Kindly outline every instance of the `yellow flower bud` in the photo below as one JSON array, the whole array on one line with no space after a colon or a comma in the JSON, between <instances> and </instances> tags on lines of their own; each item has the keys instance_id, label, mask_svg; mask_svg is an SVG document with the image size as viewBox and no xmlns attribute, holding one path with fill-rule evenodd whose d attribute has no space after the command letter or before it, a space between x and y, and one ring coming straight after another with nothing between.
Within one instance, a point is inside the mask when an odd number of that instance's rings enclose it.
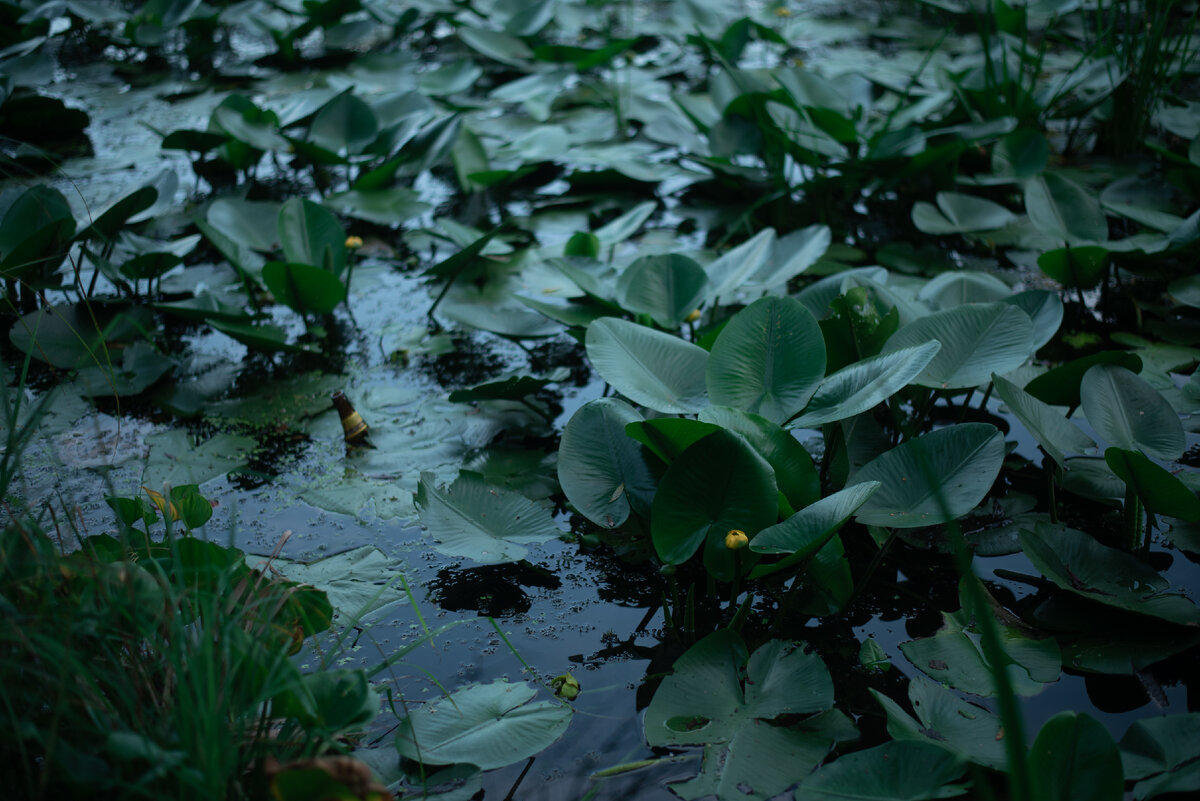
<instances>
[{"instance_id":1,"label":"yellow flower bud","mask_svg":"<svg viewBox=\"0 0 1200 801\"><path fill-rule=\"evenodd\" d=\"M749 538L744 531L735 529L729 531L725 537L725 547L730 550L738 550L747 546L749 542Z\"/></svg>"},{"instance_id":2,"label":"yellow flower bud","mask_svg":"<svg viewBox=\"0 0 1200 801\"><path fill-rule=\"evenodd\" d=\"M348 249L357 249L362 247L364 243L363 239L358 236L349 236L345 241L345 247Z\"/></svg>"},{"instance_id":3,"label":"yellow flower bud","mask_svg":"<svg viewBox=\"0 0 1200 801\"><path fill-rule=\"evenodd\" d=\"M790 17L792 12L787 7L779 6L774 9L774 14L778 17L783 18Z\"/></svg>"},{"instance_id":4,"label":"yellow flower bud","mask_svg":"<svg viewBox=\"0 0 1200 801\"><path fill-rule=\"evenodd\" d=\"M692 323L699 319L701 315L701 311L697 308L687 315L684 322Z\"/></svg>"}]
</instances>

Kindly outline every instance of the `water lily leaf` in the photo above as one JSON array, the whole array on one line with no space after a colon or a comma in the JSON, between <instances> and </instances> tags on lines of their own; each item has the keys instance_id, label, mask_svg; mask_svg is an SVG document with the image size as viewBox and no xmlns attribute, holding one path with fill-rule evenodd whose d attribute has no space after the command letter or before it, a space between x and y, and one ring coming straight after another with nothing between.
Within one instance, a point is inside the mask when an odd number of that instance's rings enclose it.
<instances>
[{"instance_id":1,"label":"water lily leaf","mask_svg":"<svg viewBox=\"0 0 1200 801\"><path fill-rule=\"evenodd\" d=\"M856 517L862 524L896 528L911 528L948 522L969 512L984 498L998 475L1005 455L1004 435L989 423L967 423L936 430L904 443L878 457L855 473L852 480L856 484L877 480L882 485L858 510Z\"/></svg>"},{"instance_id":2,"label":"water lily leaf","mask_svg":"<svg viewBox=\"0 0 1200 801\"><path fill-rule=\"evenodd\" d=\"M483 770L499 768L533 756L556 742L569 726L573 712L569 704L547 701L529 703L538 693L532 686L497 680L487 684L478 684L459 689L445 698L416 707L411 714L400 720L396 736L396 746L402 757L431 765L472 764Z\"/></svg>"},{"instance_id":3,"label":"water lily leaf","mask_svg":"<svg viewBox=\"0 0 1200 801\"><path fill-rule=\"evenodd\" d=\"M1100 436L1112 445L1129 450L1139 450L1156 459L1173 460L1182 456L1186 445L1183 429L1178 415L1166 400L1146 381L1123 367L1110 364L1098 364L1088 369L1083 377L1080 388L1081 404L1088 421Z\"/></svg>"},{"instance_id":4,"label":"water lily leaf","mask_svg":"<svg viewBox=\"0 0 1200 801\"><path fill-rule=\"evenodd\" d=\"M110 242L130 219L154 205L158 196L157 190L152 186L143 186L118 200L90 224L76 235L77 240L85 240L95 238ZM4 249L0 247L0 253Z\"/></svg>"},{"instance_id":5,"label":"water lily leaf","mask_svg":"<svg viewBox=\"0 0 1200 801\"><path fill-rule=\"evenodd\" d=\"M1030 751L1029 764L1031 784L1038 788L1038 798L1047 801L1068 801L1085 798L1100 801L1119 801L1124 798L1124 782L1120 753L1104 725L1088 715L1064 710L1055 715L1043 724Z\"/></svg>"},{"instance_id":6,"label":"water lily leaf","mask_svg":"<svg viewBox=\"0 0 1200 801\"><path fill-rule=\"evenodd\" d=\"M1123 351L1103 351L1062 364L1031 380L1025 387L1025 391L1039 400L1052 406L1078 407L1081 403L1080 390L1083 377L1090 368L1097 364L1114 364L1136 373L1142 371L1142 361L1136 354Z\"/></svg>"},{"instance_id":7,"label":"water lily leaf","mask_svg":"<svg viewBox=\"0 0 1200 801\"><path fill-rule=\"evenodd\" d=\"M278 220L278 235L287 262L303 264L322 269L335 276L340 276L346 266L345 232L337 218L321 205L305 199L294 198L282 204Z\"/></svg>"},{"instance_id":8,"label":"water lily leaf","mask_svg":"<svg viewBox=\"0 0 1200 801\"><path fill-rule=\"evenodd\" d=\"M1200 712L1148 718L1132 724L1119 743L1120 753L1125 779L1137 781L1132 791L1134 799L1150 799L1165 793L1193 794L1200 789Z\"/></svg>"},{"instance_id":9,"label":"water lily leaf","mask_svg":"<svg viewBox=\"0 0 1200 801\"><path fill-rule=\"evenodd\" d=\"M1200 275L1190 275L1173 280L1168 287L1168 292L1175 301L1196 308L1200 308Z\"/></svg>"},{"instance_id":10,"label":"water lily leaf","mask_svg":"<svg viewBox=\"0 0 1200 801\"><path fill-rule=\"evenodd\" d=\"M206 214L206 222L241 247L264 252L275 251L279 246L278 220L281 204L270 202L249 201L233 198L223 198L215 201L210 205Z\"/></svg>"},{"instance_id":11,"label":"water lily leaf","mask_svg":"<svg viewBox=\"0 0 1200 801\"><path fill-rule=\"evenodd\" d=\"M993 373L1004 374L1024 364L1033 352L1033 327L1029 316L1014 306L1002 303L968 304L927 315L903 327L887 341L884 352L889 353L933 340L941 342L941 348L914 382L922 386L943 389L958 389L975 387L988 382Z\"/></svg>"},{"instance_id":12,"label":"water lily leaf","mask_svg":"<svg viewBox=\"0 0 1200 801\"><path fill-rule=\"evenodd\" d=\"M587 403L578 410L564 428L558 452L558 477L564 493L573 506L595 524L612 529L623 524L633 509L643 516L648 515L657 484L649 469L641 446L626 436L626 424L642 420L641 414L618 399L602 398Z\"/></svg>"},{"instance_id":13,"label":"water lily leaf","mask_svg":"<svg viewBox=\"0 0 1200 801\"><path fill-rule=\"evenodd\" d=\"M665 464L670 464L685 450L699 440L720 429L720 425L693 419L664 417L649 420L632 422L626 425L625 430L628 436L644 445Z\"/></svg>"},{"instance_id":14,"label":"water lily leaf","mask_svg":"<svg viewBox=\"0 0 1200 801\"><path fill-rule=\"evenodd\" d=\"M1112 470L1151 512L1192 521L1200 520L1200 499L1178 478L1137 451L1126 450L1118 447L1110 447L1105 452L1105 461Z\"/></svg>"},{"instance_id":15,"label":"water lily leaf","mask_svg":"<svg viewBox=\"0 0 1200 801\"><path fill-rule=\"evenodd\" d=\"M485 564L516 561L526 556L525 544L539 542L559 536L560 532L550 512L515 492L490 486L477 474L463 471L449 487L436 489L434 473L422 473L415 500L421 523L428 529L437 550L452 556L463 556Z\"/></svg>"},{"instance_id":16,"label":"water lily leaf","mask_svg":"<svg viewBox=\"0 0 1200 801\"><path fill-rule=\"evenodd\" d=\"M1009 297L1011 293L1010 287L994 275L978 271L958 270L950 270L940 274L925 284L917 295L918 300L925 303L935 310L942 310L970 303L986 303L1002 301Z\"/></svg>"},{"instance_id":17,"label":"water lily leaf","mask_svg":"<svg viewBox=\"0 0 1200 801\"><path fill-rule=\"evenodd\" d=\"M1025 209L1035 227L1055 237L1074 243L1105 242L1108 238L1108 227L1105 215L1096 196L1083 187L1058 173L1047 172L1027 180L1025 187Z\"/></svg>"},{"instance_id":18,"label":"water lily leaf","mask_svg":"<svg viewBox=\"0 0 1200 801\"><path fill-rule=\"evenodd\" d=\"M603 245L610 246L618 244L633 236L657 209L657 204L652 201L646 201L635 206L620 216L593 232Z\"/></svg>"},{"instance_id":19,"label":"water lily leaf","mask_svg":"<svg viewBox=\"0 0 1200 801\"><path fill-rule=\"evenodd\" d=\"M1047 165L1049 156L1049 144L1046 139L1039 131L1029 128L1020 128L1005 136L997 143L993 151L991 160L993 174L1016 180L1031 178L1041 173Z\"/></svg>"},{"instance_id":20,"label":"water lily leaf","mask_svg":"<svg viewBox=\"0 0 1200 801\"><path fill-rule=\"evenodd\" d=\"M240 104L224 105L233 99L241 96L231 96L213 111L212 120L219 130L224 131L236 139L237 143L261 151L288 152L289 142L279 133L277 120L273 113L260 110L244 97L240 99L247 105L243 109Z\"/></svg>"},{"instance_id":21,"label":"water lily leaf","mask_svg":"<svg viewBox=\"0 0 1200 801\"><path fill-rule=\"evenodd\" d=\"M346 297L346 288L340 279L332 273L322 268L303 263L270 262L262 269L262 280L276 299L301 314L326 314L332 312Z\"/></svg>"},{"instance_id":22,"label":"water lily leaf","mask_svg":"<svg viewBox=\"0 0 1200 801\"><path fill-rule=\"evenodd\" d=\"M712 406L701 411L699 418L701 422L714 424L742 436L771 466L775 473L778 487L791 509L802 509L820 499L820 477L809 453L792 434L765 418L728 407ZM649 421L649 426L661 421Z\"/></svg>"},{"instance_id":23,"label":"water lily leaf","mask_svg":"<svg viewBox=\"0 0 1200 801\"><path fill-rule=\"evenodd\" d=\"M533 53L527 45L519 39L506 33L485 29L465 26L458 29L458 36L467 46L479 53L502 63L518 67L525 67L527 62L533 58Z\"/></svg>"},{"instance_id":24,"label":"water lily leaf","mask_svg":"<svg viewBox=\"0 0 1200 801\"><path fill-rule=\"evenodd\" d=\"M822 224L815 224L793 231L775 241L770 256L760 269L743 282L746 288L758 288L768 291L787 284L791 279L801 274L818 261L829 248L832 238L830 227Z\"/></svg>"},{"instance_id":25,"label":"water lily leaf","mask_svg":"<svg viewBox=\"0 0 1200 801\"><path fill-rule=\"evenodd\" d=\"M420 199L418 193L403 187L392 187L378 190L351 190L327 196L323 201L324 205L348 216L382 225L392 226L427 213L434 207Z\"/></svg>"},{"instance_id":26,"label":"water lily leaf","mask_svg":"<svg viewBox=\"0 0 1200 801\"><path fill-rule=\"evenodd\" d=\"M758 577L779 571L811 557L824 547L863 503L877 490L880 484L873 481L848 487L799 510L782 522L764 529L755 536L749 546L752 551L765 554L789 554L784 560L768 565L760 565L751 572L751 577Z\"/></svg>"},{"instance_id":27,"label":"water lily leaf","mask_svg":"<svg viewBox=\"0 0 1200 801\"><path fill-rule=\"evenodd\" d=\"M308 348L288 342L288 333L281 327L268 324L251 324L228 320L209 319L209 325L214 329L240 342L250 348L270 352L284 351L295 352L307 352Z\"/></svg>"},{"instance_id":28,"label":"water lily leaf","mask_svg":"<svg viewBox=\"0 0 1200 801\"><path fill-rule=\"evenodd\" d=\"M637 403L663 413L695 413L709 404L704 379L708 352L677 337L623 320L603 317L588 326L586 338L586 348L589 359L602 378L620 392Z\"/></svg>"},{"instance_id":29,"label":"water lily leaf","mask_svg":"<svg viewBox=\"0 0 1200 801\"><path fill-rule=\"evenodd\" d=\"M776 519L778 511L777 488L772 468L740 436L719 429L687 448L671 464L660 481L651 509L651 534L658 557L668 564L682 564L704 545L704 564L711 575L721 580L730 580L736 574L734 552L724 547L725 536L731 530L741 530L751 538Z\"/></svg>"},{"instance_id":30,"label":"water lily leaf","mask_svg":"<svg viewBox=\"0 0 1200 801\"><path fill-rule=\"evenodd\" d=\"M945 750L917 741L900 740L887 742L873 748L846 754L819 769L804 780L796 790L795 798L814 801L918 801L959 796L968 790L967 785L952 784L962 777L966 767L959 758Z\"/></svg>"},{"instance_id":31,"label":"water lily leaf","mask_svg":"<svg viewBox=\"0 0 1200 801\"><path fill-rule=\"evenodd\" d=\"M365 102L348 90L336 96L318 111L311 122L308 133L309 141L324 149L337 153L358 153L375 140L379 130L379 122L373 109Z\"/></svg>"},{"instance_id":32,"label":"water lily leaf","mask_svg":"<svg viewBox=\"0 0 1200 801\"><path fill-rule=\"evenodd\" d=\"M1110 260L1110 253L1108 249L1098 246L1080 246L1047 251L1038 257L1037 262L1042 272L1066 288L1094 289L1107 277Z\"/></svg>"},{"instance_id":33,"label":"water lily leaf","mask_svg":"<svg viewBox=\"0 0 1200 801\"><path fill-rule=\"evenodd\" d=\"M715 404L734 407L778 423L784 422L806 406L826 373L826 349L821 330L815 319L800 302L788 297L766 297L757 301L733 316L716 339L707 362L706 381L710 401Z\"/></svg>"},{"instance_id":34,"label":"water lily leaf","mask_svg":"<svg viewBox=\"0 0 1200 801\"><path fill-rule=\"evenodd\" d=\"M688 315L700 305L704 298L708 283L708 278L703 268L690 258L676 254L642 257L636 260L621 274L616 286L617 299L621 306L628 311L649 315L654 322L665 329L677 330Z\"/></svg>"},{"instance_id":35,"label":"water lily leaf","mask_svg":"<svg viewBox=\"0 0 1200 801\"><path fill-rule=\"evenodd\" d=\"M256 444L251 437L219 433L201 443L194 443L188 432L178 429L147 436L145 441L151 452L144 471L144 483L154 488L168 482L172 487L193 484L200 485L211 479L223 476L244 464L247 456Z\"/></svg>"},{"instance_id":36,"label":"water lily leaf","mask_svg":"<svg viewBox=\"0 0 1200 801\"><path fill-rule=\"evenodd\" d=\"M942 191L936 195L937 207L925 201L916 202L910 215L914 226L923 233L938 235L996 230L1004 227L1016 221L1017 216L1006 208L994 202L961 193Z\"/></svg>"},{"instance_id":37,"label":"water lily leaf","mask_svg":"<svg viewBox=\"0 0 1200 801\"><path fill-rule=\"evenodd\" d=\"M922 675L916 675L909 684L908 696L919 720L913 719L895 702L873 688L871 692L887 713L887 731L896 741L914 741L938 747L957 756L1001 771L1005 770L1007 762L1004 741L1005 733L998 717L982 707L971 704Z\"/></svg>"},{"instance_id":38,"label":"water lily leaf","mask_svg":"<svg viewBox=\"0 0 1200 801\"><path fill-rule=\"evenodd\" d=\"M10 340L21 351L57 367L68 369L89 365L107 365L116 358L116 344L144 338L154 323L144 308L119 305L109 306L93 303L47 306L18 318L9 331Z\"/></svg>"},{"instance_id":39,"label":"water lily leaf","mask_svg":"<svg viewBox=\"0 0 1200 801\"><path fill-rule=\"evenodd\" d=\"M313 586L326 593L331 606L344 615L359 620L365 615L396 603L407 603L408 597L402 584L396 561L375 546L362 546L345 552L306 563L276 557L270 560L270 566L289 580ZM256 557L248 557L247 563L256 568Z\"/></svg>"},{"instance_id":40,"label":"water lily leaf","mask_svg":"<svg viewBox=\"0 0 1200 801\"><path fill-rule=\"evenodd\" d=\"M176 365L175 361L156 350L148 341L137 341L120 351L120 361L109 366L96 364L86 366L80 369L76 377L75 388L85 397L119 396L125 397L139 394L151 386Z\"/></svg>"},{"instance_id":41,"label":"water lily leaf","mask_svg":"<svg viewBox=\"0 0 1200 801\"><path fill-rule=\"evenodd\" d=\"M872 408L908 384L921 373L942 347L939 342L933 341L869 358L848 366L827 377L821 382L808 405L800 416L787 423L788 428L809 428L855 416Z\"/></svg>"},{"instance_id":42,"label":"water lily leaf","mask_svg":"<svg viewBox=\"0 0 1200 801\"><path fill-rule=\"evenodd\" d=\"M1037 526L1036 531L1021 530L1022 548L1029 559L1044 575L1062 589L1104 605L1193 627L1200 626L1200 609L1183 595L1169 593L1167 581L1135 556L1103 545L1087 534L1070 528L1043 524Z\"/></svg>"},{"instance_id":43,"label":"water lily leaf","mask_svg":"<svg viewBox=\"0 0 1200 801\"><path fill-rule=\"evenodd\" d=\"M1051 340L1057 333L1063 319L1064 309L1062 300L1055 291L1033 289L1004 297L1001 301L1013 305L1025 312L1031 319L1034 329L1033 351L1039 350Z\"/></svg>"},{"instance_id":44,"label":"water lily leaf","mask_svg":"<svg viewBox=\"0 0 1200 801\"><path fill-rule=\"evenodd\" d=\"M823 759L835 740L854 737L838 714L818 715L795 727L768 725L781 715L795 715L830 710L834 700L832 679L819 656L800 645L771 640L748 657L745 643L731 630L723 629L700 640L675 662L674 672L662 681L645 715L645 737L652 746L704 744L708 746L700 777L671 787L685 799L709 795L766 799L778 794Z\"/></svg>"},{"instance_id":45,"label":"water lily leaf","mask_svg":"<svg viewBox=\"0 0 1200 801\"><path fill-rule=\"evenodd\" d=\"M776 236L773 229L768 228L728 252L705 268L709 279L708 297L713 302L741 288L750 277L762 270L767 263L775 246Z\"/></svg>"},{"instance_id":46,"label":"water lily leaf","mask_svg":"<svg viewBox=\"0 0 1200 801\"><path fill-rule=\"evenodd\" d=\"M1048 455L1061 467L1069 469L1065 453L1086 454L1096 447L1096 443L1061 413L1023 390L1015 384L1000 376L994 374L992 378L996 394L1007 406L1009 410L1026 428Z\"/></svg>"}]
</instances>

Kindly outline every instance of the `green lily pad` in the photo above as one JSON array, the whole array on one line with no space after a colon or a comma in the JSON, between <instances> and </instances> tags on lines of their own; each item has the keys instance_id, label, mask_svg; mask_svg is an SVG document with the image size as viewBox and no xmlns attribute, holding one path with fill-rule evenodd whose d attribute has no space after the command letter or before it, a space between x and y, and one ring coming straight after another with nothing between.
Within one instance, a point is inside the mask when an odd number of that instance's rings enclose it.
<instances>
[{"instance_id":1,"label":"green lily pad","mask_svg":"<svg viewBox=\"0 0 1200 801\"><path fill-rule=\"evenodd\" d=\"M472 685L458 690L442 699L416 707L407 717L401 719L396 734L396 747L402 757L431 765L472 764L483 770L499 768L536 755L559 739L569 726L573 712L569 704L552 701L529 703L538 693L532 686L497 680L487 684Z\"/></svg>"},{"instance_id":2,"label":"green lily pad","mask_svg":"<svg viewBox=\"0 0 1200 801\"><path fill-rule=\"evenodd\" d=\"M1166 400L1146 381L1123 367L1109 364L1099 364L1090 368L1083 377L1080 388L1081 404L1089 422L1100 436L1111 445L1128 450L1140 450L1151 457L1164 460L1174 460L1182 455L1186 445L1183 429L1178 415Z\"/></svg>"},{"instance_id":3,"label":"green lily pad","mask_svg":"<svg viewBox=\"0 0 1200 801\"><path fill-rule=\"evenodd\" d=\"M989 382L993 373L1004 374L1022 365L1033 354L1033 326L1029 316L1014 306L1003 303L967 304L931 314L903 327L887 341L884 351L889 353L933 340L941 342L941 348L914 382L922 386L943 389L958 389L975 387Z\"/></svg>"},{"instance_id":4,"label":"green lily pad","mask_svg":"<svg viewBox=\"0 0 1200 801\"><path fill-rule=\"evenodd\" d=\"M657 484L650 471L642 447L626 435L626 425L641 420L641 415L623 401L602 398L587 403L578 410L564 428L558 453L558 477L564 493L573 506L595 524L609 528L620 526L634 509L643 516L648 514Z\"/></svg>"},{"instance_id":5,"label":"green lily pad","mask_svg":"<svg viewBox=\"0 0 1200 801\"><path fill-rule=\"evenodd\" d=\"M646 407L665 413L695 413L708 404L704 375L709 352L677 337L623 320L602 317L587 328L586 343L588 356L601 377L628 398Z\"/></svg>"},{"instance_id":6,"label":"green lily pad","mask_svg":"<svg viewBox=\"0 0 1200 801\"><path fill-rule=\"evenodd\" d=\"M450 486L440 489L434 487L435 475L423 472L414 501L422 523L429 531L436 549L451 556L463 556L484 564L516 561L524 558L527 552L524 545L554 538L561 534L550 512L516 492L488 486L478 474L463 471Z\"/></svg>"},{"instance_id":7,"label":"green lily pad","mask_svg":"<svg viewBox=\"0 0 1200 801\"><path fill-rule=\"evenodd\" d=\"M1124 781L1120 753L1104 725L1088 715L1064 710L1044 723L1030 751L1029 764L1031 782L1038 790L1038 798L1047 801L1071 801L1085 798L1097 801L1121 801L1124 797Z\"/></svg>"},{"instance_id":8,"label":"green lily pad","mask_svg":"<svg viewBox=\"0 0 1200 801\"><path fill-rule=\"evenodd\" d=\"M868 749L847 754L820 768L804 780L796 790L796 801L918 801L959 796L967 791L967 785L953 783L962 778L966 766L958 757L942 749L916 741L896 740Z\"/></svg>"},{"instance_id":9,"label":"green lily pad","mask_svg":"<svg viewBox=\"0 0 1200 801\"><path fill-rule=\"evenodd\" d=\"M270 567L291 581L313 586L325 593L331 605L338 611L352 619L359 620L365 615L396 603L407 602L408 598L402 583L398 579L401 575L396 566L396 562L374 546L364 546L306 563L274 557L269 561ZM248 557L247 563L256 568L256 557Z\"/></svg>"},{"instance_id":10,"label":"green lily pad","mask_svg":"<svg viewBox=\"0 0 1200 801\"><path fill-rule=\"evenodd\" d=\"M1140 801L1166 793L1189 794L1200 790L1200 713L1186 713L1150 718L1133 723L1119 743L1121 761L1125 779L1135 781L1132 796Z\"/></svg>"},{"instance_id":11,"label":"green lily pad","mask_svg":"<svg viewBox=\"0 0 1200 801\"><path fill-rule=\"evenodd\" d=\"M909 684L908 697L919 719L913 719L896 702L874 689L870 691L887 713L887 731L896 741L914 741L938 747L964 759L1002 771L1006 769L1007 759L1003 740L1006 734L998 717L986 709L963 700L954 693L919 674Z\"/></svg>"}]
</instances>

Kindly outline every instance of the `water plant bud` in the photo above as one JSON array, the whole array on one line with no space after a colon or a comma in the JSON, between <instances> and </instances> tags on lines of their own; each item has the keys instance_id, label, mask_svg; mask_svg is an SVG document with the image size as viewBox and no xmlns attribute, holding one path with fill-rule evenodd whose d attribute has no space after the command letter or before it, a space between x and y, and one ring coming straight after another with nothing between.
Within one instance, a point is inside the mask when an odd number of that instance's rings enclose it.
<instances>
[{"instance_id":1,"label":"water plant bud","mask_svg":"<svg viewBox=\"0 0 1200 801\"><path fill-rule=\"evenodd\" d=\"M368 432L368 427L364 420L341 390L333 392L331 399L340 416L345 442L349 444L361 444Z\"/></svg>"},{"instance_id":2,"label":"water plant bud","mask_svg":"<svg viewBox=\"0 0 1200 801\"><path fill-rule=\"evenodd\" d=\"M738 550L747 546L749 542L749 538L744 531L735 529L729 531L725 537L725 547L730 550Z\"/></svg>"},{"instance_id":3,"label":"water plant bud","mask_svg":"<svg viewBox=\"0 0 1200 801\"><path fill-rule=\"evenodd\" d=\"M684 322L692 323L699 319L701 315L701 312L699 308L697 308L687 315Z\"/></svg>"},{"instance_id":4,"label":"water plant bud","mask_svg":"<svg viewBox=\"0 0 1200 801\"><path fill-rule=\"evenodd\" d=\"M362 238L358 236L348 236L344 244L345 248L353 250L363 247L364 242Z\"/></svg>"},{"instance_id":5,"label":"water plant bud","mask_svg":"<svg viewBox=\"0 0 1200 801\"><path fill-rule=\"evenodd\" d=\"M568 701L572 701L579 695L581 688L577 679L571 674L564 674L554 678L550 684L555 693L555 695Z\"/></svg>"}]
</instances>

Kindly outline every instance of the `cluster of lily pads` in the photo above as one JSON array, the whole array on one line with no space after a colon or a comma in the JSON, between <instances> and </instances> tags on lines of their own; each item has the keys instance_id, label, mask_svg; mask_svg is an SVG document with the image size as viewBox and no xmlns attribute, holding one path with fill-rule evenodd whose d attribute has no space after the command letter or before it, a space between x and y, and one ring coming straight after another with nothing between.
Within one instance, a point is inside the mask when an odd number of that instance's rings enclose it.
<instances>
[{"instance_id":1,"label":"cluster of lily pads","mask_svg":"<svg viewBox=\"0 0 1200 801\"><path fill-rule=\"evenodd\" d=\"M1069 709L1050 717L1026 746L1020 703L1070 674L1134 677L1153 690L1200 659L1200 609L1179 583L1200 550L1200 478L1189 443L1199 409L1200 100L1196 99L1194 16L1179 2L929 2L841 17L780 4L535 2L330 0L303 4L156 2L132 11L72 0L38 5L1 2L0 134L33 109L70 117L45 69L85 49L180 76L213 94L201 117L152 132L166 153L186 153L194 183L170 168L84 218L53 179L9 183L0 193L0 267L10 304L9 340L29 374L76 398L139 397L153 408L246 435L284 429L341 447L326 407L355 334L354 309L422 268L429 330L363 334L384 344L387 369L450 348L444 325L514 342L531 366L460 387L425 412L366 370L348 374L375 447L351 453L333 481L297 488L297 498L330 510L420 520L439 553L484 564L522 562L532 544L564 536L653 574L666 646L680 654L654 689L642 725L655 758L597 774L607 778L703 749L698 774L669 788L680 796L919 799L1006 790L1011 798L1147 798L1199 789L1196 712L1135 721L1118 742L1097 718ZM475 793L485 772L536 755L569 731L581 683L560 675L539 702L534 683L471 684L399 714L394 750L371 763L412 794L450 798ZM821 628L840 629L898 583L901 562L946 575L956 589L937 630L900 644L898 655L855 633L853 657L821 652ZM209 510L190 477L168 494L110 498L122 535L87 545L103 563L162 563L139 581L170 586L177 568L149 529L163 515L166 543L211 544L169 530L175 519L194 529ZM274 561L282 580L314 585L327 628L335 610L352 620L407 598L372 583L388 558L371 547L312 565ZM346 734L369 723L376 700L362 672L346 671L299 699L271 693L256 702L316 731L311 750L348 750ZM248 397L230 374L196 380L187 343L227 337L277 373L316 366L327 374ZM568 391L569 365L537 366L533 346L548 341L584 353L597 381L579 397ZM3 150L12 171L60 157L27 143ZM94 755L129 768L149 751L108 743ZM13 401L3 479L26 442ZM241 553L225 549L221 582L249 582ZM830 677L830 660L853 664L862 699ZM909 662L907 692L884 672L901 655ZM280 797L304 799L305 788L276 777Z\"/></svg>"}]
</instances>

